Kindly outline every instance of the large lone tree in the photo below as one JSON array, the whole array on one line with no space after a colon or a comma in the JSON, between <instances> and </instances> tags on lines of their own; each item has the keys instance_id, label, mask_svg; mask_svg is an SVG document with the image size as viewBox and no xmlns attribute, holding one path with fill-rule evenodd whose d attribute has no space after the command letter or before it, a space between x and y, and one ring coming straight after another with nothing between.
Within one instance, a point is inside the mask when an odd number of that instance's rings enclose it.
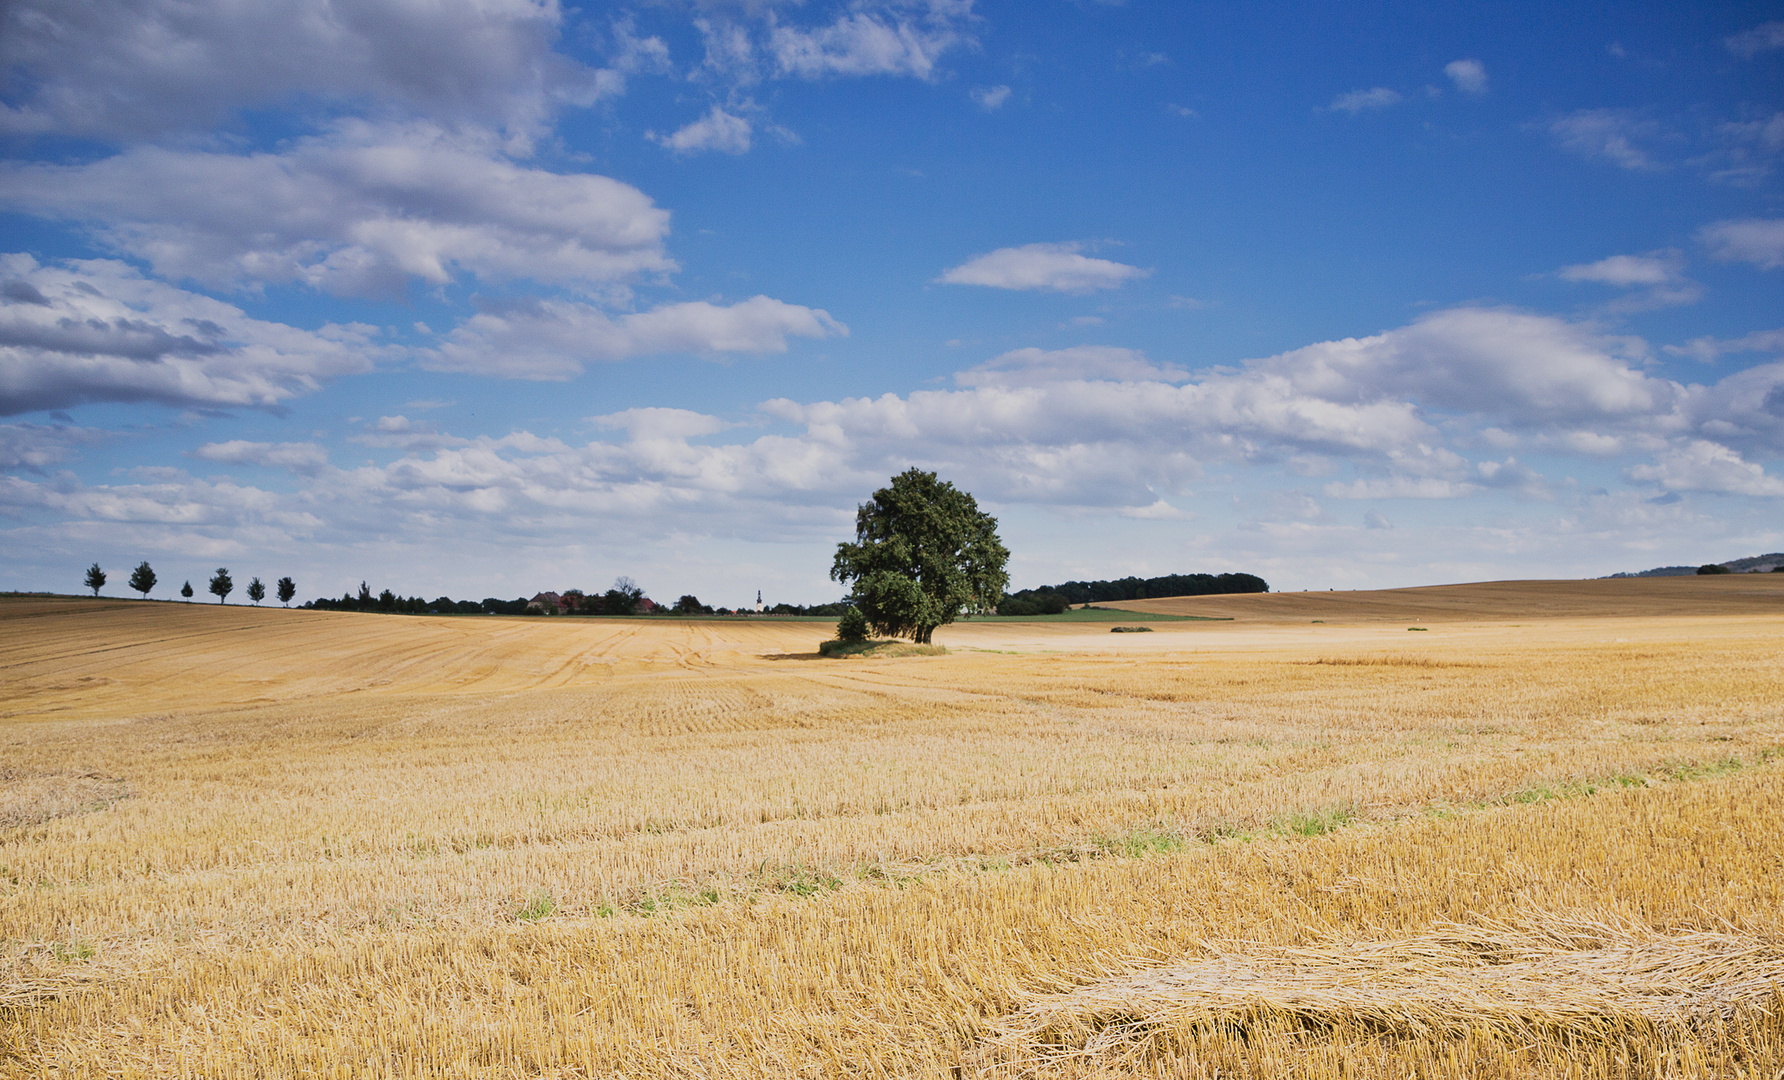
<instances>
[{"instance_id":1,"label":"large lone tree","mask_svg":"<svg viewBox=\"0 0 1784 1080\"><path fill-rule=\"evenodd\" d=\"M1009 553L997 536L995 518L981 512L972 496L933 474L911 467L857 508L857 542L838 545L830 577L853 587L853 600L875 633L909 637L917 643L929 644L934 628L951 622L965 610L994 610L1008 583L1006 568Z\"/></svg>"}]
</instances>

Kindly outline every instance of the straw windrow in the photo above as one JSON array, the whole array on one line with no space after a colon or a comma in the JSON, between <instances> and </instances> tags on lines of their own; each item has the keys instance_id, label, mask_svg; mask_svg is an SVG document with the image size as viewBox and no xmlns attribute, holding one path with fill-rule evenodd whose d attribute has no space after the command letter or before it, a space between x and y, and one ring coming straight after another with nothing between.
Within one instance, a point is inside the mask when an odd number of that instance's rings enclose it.
<instances>
[{"instance_id":1,"label":"straw windrow","mask_svg":"<svg viewBox=\"0 0 1784 1080\"><path fill-rule=\"evenodd\" d=\"M1532 914L1513 922L1450 923L1423 935L1307 948L1218 951L1205 958L1133 973L1038 999L990 1024L992 1056L1010 1062L1133 1057L1162 1035L1194 1028L1242 1033L1249 1029L1339 1031L1423 1039L1462 1038L1485 1031L1501 1038L1564 1037L1605 1040L1702 1032L1746 1012L1776 1009L1784 979L1784 944L1740 933L1661 933L1612 916Z\"/></svg>"}]
</instances>

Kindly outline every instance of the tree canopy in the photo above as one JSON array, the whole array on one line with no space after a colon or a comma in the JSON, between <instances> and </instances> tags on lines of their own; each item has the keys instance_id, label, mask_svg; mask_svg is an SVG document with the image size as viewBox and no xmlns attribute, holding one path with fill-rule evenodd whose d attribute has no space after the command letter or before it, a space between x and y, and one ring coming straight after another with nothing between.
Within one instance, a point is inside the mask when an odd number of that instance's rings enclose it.
<instances>
[{"instance_id":1,"label":"tree canopy","mask_svg":"<svg viewBox=\"0 0 1784 1080\"><path fill-rule=\"evenodd\" d=\"M873 631L928 644L935 628L953 621L962 611L994 609L1008 582L1006 567L1009 553L996 534L996 519L980 511L973 497L932 473L912 468L897 476L858 508L856 542L839 543L830 577L853 587L853 600Z\"/></svg>"},{"instance_id":2,"label":"tree canopy","mask_svg":"<svg viewBox=\"0 0 1784 1080\"><path fill-rule=\"evenodd\" d=\"M296 589L294 581L290 576L280 578L277 584L277 596L283 605L288 605L290 600L295 596Z\"/></svg>"},{"instance_id":3,"label":"tree canopy","mask_svg":"<svg viewBox=\"0 0 1784 1080\"><path fill-rule=\"evenodd\" d=\"M218 597L220 604L226 602L226 597L233 589L233 582L227 569L220 567L209 583L209 591Z\"/></svg>"},{"instance_id":4,"label":"tree canopy","mask_svg":"<svg viewBox=\"0 0 1784 1080\"><path fill-rule=\"evenodd\" d=\"M158 578L148 562L144 559L133 571L128 582L130 588L142 594L145 600L148 593L156 586Z\"/></svg>"},{"instance_id":5,"label":"tree canopy","mask_svg":"<svg viewBox=\"0 0 1784 1080\"><path fill-rule=\"evenodd\" d=\"M87 569L84 581L86 586L92 589L95 597L99 595L99 591L107 581L107 576L103 569L96 562Z\"/></svg>"}]
</instances>

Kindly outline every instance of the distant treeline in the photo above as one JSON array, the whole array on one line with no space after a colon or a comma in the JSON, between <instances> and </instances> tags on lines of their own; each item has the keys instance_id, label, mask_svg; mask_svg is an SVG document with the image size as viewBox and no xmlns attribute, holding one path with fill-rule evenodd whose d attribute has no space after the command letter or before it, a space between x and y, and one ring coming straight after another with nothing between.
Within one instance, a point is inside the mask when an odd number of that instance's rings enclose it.
<instances>
[{"instance_id":1,"label":"distant treeline","mask_svg":"<svg viewBox=\"0 0 1784 1080\"><path fill-rule=\"evenodd\" d=\"M374 596L363 584L359 595L348 593L339 599L319 598L300 605L304 609L331 611L363 611L411 614L523 614L529 600L523 597L512 601L489 597L481 601L455 601L445 595L429 601L421 597L401 597L386 589Z\"/></svg>"},{"instance_id":2,"label":"distant treeline","mask_svg":"<svg viewBox=\"0 0 1784 1080\"><path fill-rule=\"evenodd\" d=\"M636 615L713 615L752 614L745 609L713 608L692 595L684 595L673 605L655 604L626 579L605 593L586 593L576 589L508 600L489 596L480 601L456 600L444 595L430 601L418 596L405 598L386 589L375 595L363 581L357 594L350 592L338 599L320 598L300 605L313 610L435 615L563 615L567 616ZM764 608L763 615L838 617L849 607L844 602L806 606L780 603Z\"/></svg>"},{"instance_id":3,"label":"distant treeline","mask_svg":"<svg viewBox=\"0 0 1784 1080\"><path fill-rule=\"evenodd\" d=\"M1254 575L1244 573L1176 574L1146 579L1135 577L1097 581L1074 581L1009 594L998 606L997 613L1001 615L1026 615L1057 614L1072 605L1166 597L1269 592L1267 582Z\"/></svg>"}]
</instances>

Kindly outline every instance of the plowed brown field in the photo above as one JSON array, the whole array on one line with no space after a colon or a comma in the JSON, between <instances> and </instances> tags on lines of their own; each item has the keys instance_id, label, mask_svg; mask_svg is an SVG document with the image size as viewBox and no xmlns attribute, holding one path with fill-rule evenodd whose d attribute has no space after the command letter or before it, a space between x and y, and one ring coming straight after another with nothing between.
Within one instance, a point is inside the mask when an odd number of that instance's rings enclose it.
<instances>
[{"instance_id":1,"label":"plowed brown field","mask_svg":"<svg viewBox=\"0 0 1784 1080\"><path fill-rule=\"evenodd\" d=\"M822 622L417 618L124 601L0 600L0 1073L25 1075L338 1076L1774 1076L1784 1065L1784 814L1784 574L1139 601L1134 609L1228 617L1114 636L1100 623L967 622L937 632L948 656L821 660Z\"/></svg>"}]
</instances>

